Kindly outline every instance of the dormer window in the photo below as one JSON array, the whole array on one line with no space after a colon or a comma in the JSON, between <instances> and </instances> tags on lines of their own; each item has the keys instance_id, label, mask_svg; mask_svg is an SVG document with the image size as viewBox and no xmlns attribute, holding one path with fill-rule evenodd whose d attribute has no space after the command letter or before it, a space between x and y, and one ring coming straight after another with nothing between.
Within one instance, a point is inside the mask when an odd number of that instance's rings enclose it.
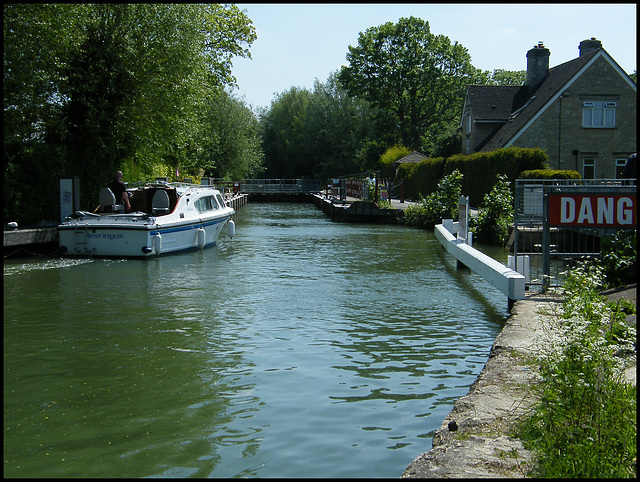
<instances>
[{"instance_id":1,"label":"dormer window","mask_svg":"<svg viewBox=\"0 0 640 482\"><path fill-rule=\"evenodd\" d=\"M615 123L616 119L616 109L617 103L612 101L585 101L583 104L583 119L582 126L586 128L612 128L616 127Z\"/></svg>"}]
</instances>

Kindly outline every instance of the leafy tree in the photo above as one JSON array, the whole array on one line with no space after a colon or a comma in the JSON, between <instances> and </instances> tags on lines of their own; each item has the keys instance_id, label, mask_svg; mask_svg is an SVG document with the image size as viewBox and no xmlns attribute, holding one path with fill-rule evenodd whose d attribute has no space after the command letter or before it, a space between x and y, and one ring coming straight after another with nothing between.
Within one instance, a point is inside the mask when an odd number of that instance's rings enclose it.
<instances>
[{"instance_id":1,"label":"leafy tree","mask_svg":"<svg viewBox=\"0 0 640 482\"><path fill-rule=\"evenodd\" d=\"M13 221L57 219L59 198L58 183L52 181L63 175L64 167L59 161L63 154L55 141L61 134L61 104L63 100L59 93L63 77L58 68L60 56L76 41L76 33L69 27L69 19L74 16L78 6L73 4L49 5L16 4L3 6L3 39L4 67L3 88L4 128L3 157L4 162L3 213L5 221ZM55 191L46 188L53 185Z\"/></svg>"},{"instance_id":2,"label":"leafy tree","mask_svg":"<svg viewBox=\"0 0 640 482\"><path fill-rule=\"evenodd\" d=\"M361 171L354 154L360 147L364 138L375 135L374 116L372 109L367 102L360 99L349 97L337 80L336 73L332 73L324 84L316 80L309 104L308 142L315 159L313 170L313 178L325 178L353 174Z\"/></svg>"},{"instance_id":3,"label":"leafy tree","mask_svg":"<svg viewBox=\"0 0 640 482\"><path fill-rule=\"evenodd\" d=\"M382 169L382 177L393 177L393 163L398 160L406 156L412 152L409 149L403 146L392 146L385 151L380 157L379 165Z\"/></svg>"},{"instance_id":4,"label":"leafy tree","mask_svg":"<svg viewBox=\"0 0 640 482\"><path fill-rule=\"evenodd\" d=\"M263 146L268 177L281 178L324 178L356 173L361 170L356 153L368 137L375 137L376 131L374 124L375 114L367 102L360 99L349 97L337 81L334 74L323 84L316 80L313 91L294 87L276 97L267 111L262 115L261 122L263 129Z\"/></svg>"},{"instance_id":5,"label":"leafy tree","mask_svg":"<svg viewBox=\"0 0 640 482\"><path fill-rule=\"evenodd\" d=\"M485 71L479 74L479 78L476 82L483 85L519 86L524 85L526 78L526 71L509 71L501 69L495 69L493 72Z\"/></svg>"},{"instance_id":6,"label":"leafy tree","mask_svg":"<svg viewBox=\"0 0 640 482\"><path fill-rule=\"evenodd\" d=\"M296 178L311 177L312 169L312 159L309 159L309 153L306 142L306 123L308 116L309 98L311 94L308 90L292 87L289 91L279 94L272 102L270 108L261 119L263 130L263 147L265 155L265 165L267 176L273 178Z\"/></svg>"},{"instance_id":7,"label":"leafy tree","mask_svg":"<svg viewBox=\"0 0 640 482\"><path fill-rule=\"evenodd\" d=\"M58 183L36 181L72 175L80 176L82 208L93 208L98 187L108 181L117 167L142 176L155 172L160 164L173 170L183 164L204 162L208 115L212 99L235 81L230 69L233 56L249 56L248 46L257 38L251 21L234 5L206 4L28 4L4 6L4 30L5 188L4 218L36 220L57 218Z\"/></svg>"},{"instance_id":8,"label":"leafy tree","mask_svg":"<svg viewBox=\"0 0 640 482\"><path fill-rule=\"evenodd\" d=\"M235 180L252 177L262 170L262 165L264 154L262 150L259 123L253 111L242 102L227 92L220 92L216 98L212 99L206 121L208 132L205 148L204 160L191 167L191 170L202 169L205 176Z\"/></svg>"},{"instance_id":9,"label":"leafy tree","mask_svg":"<svg viewBox=\"0 0 640 482\"><path fill-rule=\"evenodd\" d=\"M457 122L466 85L470 83L477 72L470 62L470 57L466 48L456 42L452 44L447 36L431 34L428 22L414 17L400 19L396 24L390 22L369 29L359 35L357 47L350 46L347 55L348 65L341 68L339 79L350 95L361 97L375 106L394 113L401 142L412 149L426 151L422 148L432 142L443 127L453 122Z\"/></svg>"}]
</instances>

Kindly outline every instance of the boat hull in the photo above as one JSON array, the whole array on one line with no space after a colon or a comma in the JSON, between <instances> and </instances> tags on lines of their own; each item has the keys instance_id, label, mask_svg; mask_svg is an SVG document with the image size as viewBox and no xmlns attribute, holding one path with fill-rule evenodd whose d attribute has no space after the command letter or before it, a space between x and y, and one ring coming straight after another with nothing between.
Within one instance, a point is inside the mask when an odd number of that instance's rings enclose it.
<instances>
[{"instance_id":1,"label":"boat hull","mask_svg":"<svg viewBox=\"0 0 640 482\"><path fill-rule=\"evenodd\" d=\"M201 249L215 244L220 233L231 217L233 210L210 219L179 223L160 223L151 218L146 222L130 221L124 216L119 219L115 217L102 217L95 219L80 219L68 222L58 227L61 253L70 256L127 257L143 258L193 249Z\"/></svg>"}]
</instances>

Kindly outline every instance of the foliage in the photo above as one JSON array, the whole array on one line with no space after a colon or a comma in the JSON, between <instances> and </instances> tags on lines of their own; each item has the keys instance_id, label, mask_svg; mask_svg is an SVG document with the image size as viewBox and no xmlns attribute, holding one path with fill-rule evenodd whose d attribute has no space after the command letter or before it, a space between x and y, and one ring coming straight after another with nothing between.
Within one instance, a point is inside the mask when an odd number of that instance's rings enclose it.
<instances>
[{"instance_id":1,"label":"foliage","mask_svg":"<svg viewBox=\"0 0 640 482\"><path fill-rule=\"evenodd\" d=\"M476 84L483 85L512 86L520 86L525 84L526 80L526 71L509 71L501 69L496 69L491 72L487 71L482 72Z\"/></svg>"},{"instance_id":2,"label":"foliage","mask_svg":"<svg viewBox=\"0 0 640 482\"><path fill-rule=\"evenodd\" d=\"M91 209L100 186L109 181L117 168L128 168L130 173L148 174L161 164L168 166L172 173L185 162L199 163L208 131L205 118L210 101L226 85L234 85L230 62L234 56L249 56L248 46L255 40L255 29L245 14L234 5L206 4L26 4L3 6L4 20L5 197L4 216L25 223L59 217L57 203L50 200L58 197L58 177L79 176L82 208Z\"/></svg>"},{"instance_id":3,"label":"foliage","mask_svg":"<svg viewBox=\"0 0 640 482\"><path fill-rule=\"evenodd\" d=\"M499 149L489 152L481 152L468 155L459 154L447 158L443 171L447 173L457 170L464 174L463 191L469 197L472 205L478 205L486 193L490 192L495 183L495 175L500 174L505 174L510 182L514 182L519 176L522 171L534 169L541 169L545 167L548 161L548 157L543 150L539 149L509 147L503 149Z\"/></svg>"},{"instance_id":4,"label":"foliage","mask_svg":"<svg viewBox=\"0 0 640 482\"><path fill-rule=\"evenodd\" d=\"M432 34L428 22L414 17L402 18L396 23L388 22L360 33L357 47L350 46L347 55L348 65L342 67L338 77L351 96L364 98L376 107L393 113L402 144L414 150L425 152L424 145L433 143L433 139L448 124L457 123L466 86L475 76L477 70L472 67L467 49L445 36Z\"/></svg>"},{"instance_id":5,"label":"foliage","mask_svg":"<svg viewBox=\"0 0 640 482\"><path fill-rule=\"evenodd\" d=\"M432 227L442 222L442 219L448 219L457 218L458 204L461 194L461 188L463 176L460 172L456 171L444 177L438 184L438 190L430 194L419 203L409 206L404 212L404 221L406 225L417 227Z\"/></svg>"},{"instance_id":6,"label":"foliage","mask_svg":"<svg viewBox=\"0 0 640 482\"><path fill-rule=\"evenodd\" d=\"M362 142L362 146L356 151L355 156L356 163L361 172L377 171L379 168L379 162L380 158L387 148L388 144L383 140L370 140L366 137Z\"/></svg>"},{"instance_id":7,"label":"foliage","mask_svg":"<svg viewBox=\"0 0 640 482\"><path fill-rule=\"evenodd\" d=\"M395 171L393 167L393 163L398 160L406 156L412 152L409 149L403 146L396 145L387 149L380 157L379 164L382 172L382 176L387 178L391 178L395 177Z\"/></svg>"},{"instance_id":8,"label":"foliage","mask_svg":"<svg viewBox=\"0 0 640 482\"><path fill-rule=\"evenodd\" d=\"M252 110L239 100L227 92L220 92L216 97L212 99L209 105L205 123L208 133L205 137L202 146L203 152L201 156L202 161L185 164L182 170L185 174L195 175L201 168L205 177L224 178L230 180L238 180L252 177L261 171L264 156L259 122Z\"/></svg>"},{"instance_id":9,"label":"foliage","mask_svg":"<svg viewBox=\"0 0 640 482\"><path fill-rule=\"evenodd\" d=\"M513 198L506 175L497 175L498 181L491 191L484 196L483 203L479 208L478 217L470 219L470 227L474 235L474 239L479 242L489 244L498 244L502 245L507 241L509 234L509 229L513 222L514 216L514 207Z\"/></svg>"},{"instance_id":10,"label":"foliage","mask_svg":"<svg viewBox=\"0 0 640 482\"><path fill-rule=\"evenodd\" d=\"M438 187L438 181L444 177L444 170L445 158L428 158L416 163L404 163L400 165L399 177L405 180L405 195L410 199L418 200L436 191Z\"/></svg>"},{"instance_id":11,"label":"foliage","mask_svg":"<svg viewBox=\"0 0 640 482\"><path fill-rule=\"evenodd\" d=\"M273 178L324 178L342 176L361 171L363 159L374 157L377 165L376 152L384 146L367 140L378 137L374 124L375 112L365 101L348 97L333 74L324 85L316 80L313 91L294 87L276 97L268 111L264 113L261 119L267 176ZM365 144L373 149L368 152L362 151Z\"/></svg>"},{"instance_id":12,"label":"foliage","mask_svg":"<svg viewBox=\"0 0 640 482\"><path fill-rule=\"evenodd\" d=\"M435 135L430 136L428 139L423 139L423 150L430 153L431 157L448 157L460 153L462 149L462 143L461 128L458 123L451 122L442 126Z\"/></svg>"},{"instance_id":13,"label":"foliage","mask_svg":"<svg viewBox=\"0 0 640 482\"><path fill-rule=\"evenodd\" d=\"M486 194L490 192L495 183L496 175L505 174L510 182L514 182L520 175L522 171L533 167L540 168L544 166L547 160L546 154L540 149L512 148L505 148L486 153L477 153L470 155L457 154L446 158L429 158L414 164L402 164L400 168L399 177L405 179L405 193L408 198L415 199L434 192L437 187L437 181L445 175L457 170L464 175L462 190L464 194L470 197L471 204L475 206L479 204Z\"/></svg>"},{"instance_id":14,"label":"foliage","mask_svg":"<svg viewBox=\"0 0 640 482\"><path fill-rule=\"evenodd\" d=\"M605 301L599 292L605 281L602 268L593 263L586 262L569 272L564 288L565 299L558 325L553 330L559 335L554 343L548 344L540 362L541 381L535 388L540 397L530 415L520 423L518 432L526 447L535 451L539 460L535 475L543 477L625 477L636 477L636 409L637 403L635 387L625 381L623 371L627 363L635 363L635 355L627 360L624 355L635 352L636 330L626 325L618 309Z\"/></svg>"},{"instance_id":15,"label":"foliage","mask_svg":"<svg viewBox=\"0 0 640 482\"><path fill-rule=\"evenodd\" d=\"M633 229L618 230L615 234L606 237L602 239L600 254L600 262L609 283L614 286L624 285L628 283L635 282L637 269L637 231Z\"/></svg>"},{"instance_id":16,"label":"foliage","mask_svg":"<svg viewBox=\"0 0 640 482\"><path fill-rule=\"evenodd\" d=\"M520 173L520 178L523 179L581 179L580 175L577 171L573 170L563 170L541 169L536 169L534 170L526 170Z\"/></svg>"}]
</instances>

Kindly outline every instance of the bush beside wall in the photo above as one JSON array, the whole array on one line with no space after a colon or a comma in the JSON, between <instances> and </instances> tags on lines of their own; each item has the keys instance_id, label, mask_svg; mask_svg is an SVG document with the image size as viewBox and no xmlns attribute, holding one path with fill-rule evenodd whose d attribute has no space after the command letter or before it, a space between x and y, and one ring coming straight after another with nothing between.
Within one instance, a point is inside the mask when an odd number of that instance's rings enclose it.
<instances>
[{"instance_id":1,"label":"bush beside wall","mask_svg":"<svg viewBox=\"0 0 640 482\"><path fill-rule=\"evenodd\" d=\"M405 179L405 194L407 198L417 201L436 191L439 180L457 170L463 174L462 189L463 195L469 196L471 205L478 206L482 201L483 197L491 191L496 182L497 175L506 175L511 184L511 188L515 188L515 180L519 178L523 171L542 170L547 166L548 158L544 151L540 149L510 147L489 152L482 152L469 155L456 154L448 158L427 159L419 163L401 165L397 177Z\"/></svg>"},{"instance_id":2,"label":"bush beside wall","mask_svg":"<svg viewBox=\"0 0 640 482\"><path fill-rule=\"evenodd\" d=\"M573 170L563 170L541 169L534 170L523 171L518 178L523 179L581 179L580 175L577 171Z\"/></svg>"}]
</instances>

